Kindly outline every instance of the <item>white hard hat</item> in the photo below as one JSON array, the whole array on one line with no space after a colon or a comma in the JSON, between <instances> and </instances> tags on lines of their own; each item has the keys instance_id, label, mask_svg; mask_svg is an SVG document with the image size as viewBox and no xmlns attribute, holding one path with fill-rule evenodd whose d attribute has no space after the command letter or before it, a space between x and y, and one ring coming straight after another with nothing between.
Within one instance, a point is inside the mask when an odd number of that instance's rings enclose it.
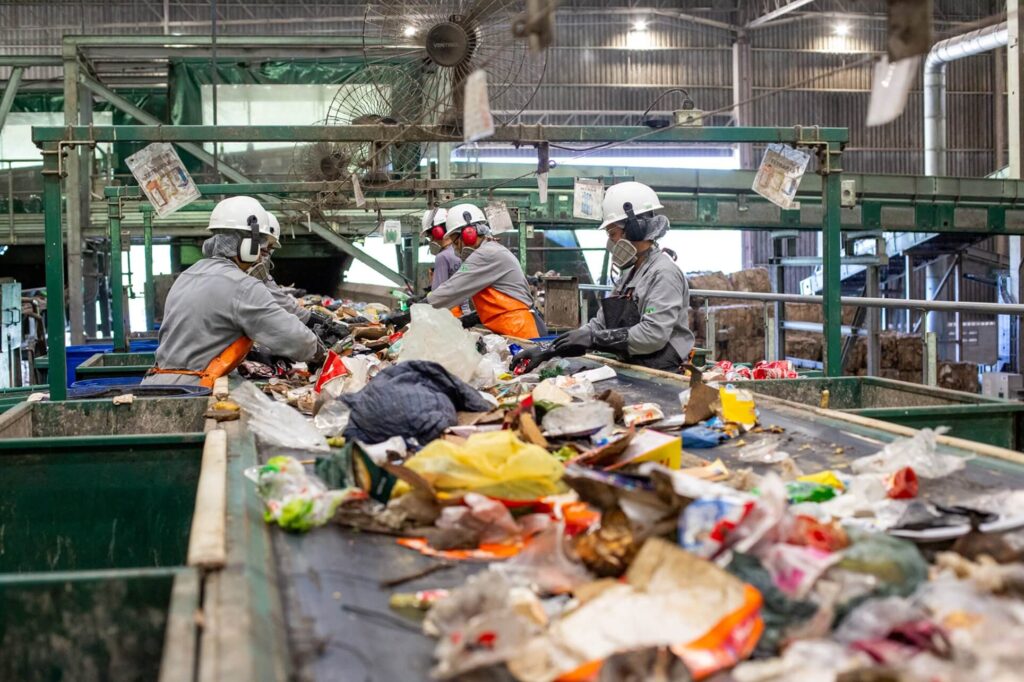
<instances>
[{"instance_id":1,"label":"white hard hat","mask_svg":"<svg viewBox=\"0 0 1024 682\"><path fill-rule=\"evenodd\" d=\"M470 225L486 224L486 217L483 211L478 207L472 204L459 204L448 211L446 222L446 237L453 236L463 228Z\"/></svg>"},{"instance_id":2,"label":"white hard hat","mask_svg":"<svg viewBox=\"0 0 1024 682\"><path fill-rule=\"evenodd\" d=\"M267 212L268 220L268 231L267 233L272 246L276 247L280 246L281 241L280 237L281 233L280 223L274 214Z\"/></svg>"},{"instance_id":3,"label":"white hard hat","mask_svg":"<svg viewBox=\"0 0 1024 682\"><path fill-rule=\"evenodd\" d=\"M626 204L630 204L634 215L641 215L663 207L657 195L652 188L642 183L631 181L613 185L606 190L602 204L603 220L599 229L604 229L610 225L627 219Z\"/></svg>"},{"instance_id":4,"label":"white hard hat","mask_svg":"<svg viewBox=\"0 0 1024 682\"><path fill-rule=\"evenodd\" d=\"M443 208L438 208L434 209L429 209L424 212L421 223L421 234L424 235L429 232L436 226L445 226L448 213L447 209Z\"/></svg>"},{"instance_id":5,"label":"white hard hat","mask_svg":"<svg viewBox=\"0 0 1024 682\"><path fill-rule=\"evenodd\" d=\"M247 196L236 196L222 200L216 205L211 213L208 228L210 230L229 230L250 231L249 218L254 215L257 220L260 233L272 238L273 234L270 230L270 219L267 212L255 198Z\"/></svg>"}]
</instances>

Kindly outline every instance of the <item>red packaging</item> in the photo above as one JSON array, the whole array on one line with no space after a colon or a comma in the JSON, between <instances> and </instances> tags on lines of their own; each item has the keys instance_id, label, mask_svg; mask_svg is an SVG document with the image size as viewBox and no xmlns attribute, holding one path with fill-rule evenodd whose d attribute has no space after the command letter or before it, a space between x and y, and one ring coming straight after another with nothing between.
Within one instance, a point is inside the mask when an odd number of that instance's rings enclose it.
<instances>
[{"instance_id":1,"label":"red packaging","mask_svg":"<svg viewBox=\"0 0 1024 682\"><path fill-rule=\"evenodd\" d=\"M909 499L917 496L919 487L918 478L915 471L910 467L906 467L895 472L886 479L887 493L888 497L892 499Z\"/></svg>"},{"instance_id":2,"label":"red packaging","mask_svg":"<svg viewBox=\"0 0 1024 682\"><path fill-rule=\"evenodd\" d=\"M340 356L332 350L328 350L325 362L321 369L320 374L315 384L314 390L319 393L323 385L329 381L337 377L346 375L349 373Z\"/></svg>"},{"instance_id":3,"label":"red packaging","mask_svg":"<svg viewBox=\"0 0 1024 682\"><path fill-rule=\"evenodd\" d=\"M848 546L849 542L848 536L841 526L835 523L823 523L810 516L798 515L787 539L790 544L805 546L824 551L831 552L837 551Z\"/></svg>"}]
</instances>

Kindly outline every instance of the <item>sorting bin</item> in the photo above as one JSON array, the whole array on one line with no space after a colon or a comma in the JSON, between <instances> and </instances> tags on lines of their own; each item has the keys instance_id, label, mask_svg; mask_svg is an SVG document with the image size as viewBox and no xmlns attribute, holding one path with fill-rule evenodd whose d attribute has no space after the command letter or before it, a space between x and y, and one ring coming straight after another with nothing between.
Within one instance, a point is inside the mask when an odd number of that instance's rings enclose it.
<instances>
[{"instance_id":1,"label":"sorting bin","mask_svg":"<svg viewBox=\"0 0 1024 682\"><path fill-rule=\"evenodd\" d=\"M141 352L119 353L110 352L108 353L96 353L77 366L75 382L69 385L74 386L82 380L114 378L124 380L137 378L139 382L155 364L155 352Z\"/></svg>"},{"instance_id":2,"label":"sorting bin","mask_svg":"<svg viewBox=\"0 0 1024 682\"><path fill-rule=\"evenodd\" d=\"M812 406L822 406L824 391L828 391L828 408L915 428L946 426L950 428L948 435L1016 450L1024 447L1024 403L877 377L839 377L835 378L806 378L787 380L742 381L734 383L753 392Z\"/></svg>"},{"instance_id":3,"label":"sorting bin","mask_svg":"<svg viewBox=\"0 0 1024 682\"><path fill-rule=\"evenodd\" d=\"M196 630L191 620L199 602L199 579L195 570L185 566L203 447L206 398L168 399L136 399L129 405L114 405L110 400L23 403L0 416L0 464L4 472L4 493L0 497L0 522L5 550L0 555L0 679L35 680L121 679L144 680L191 680Z\"/></svg>"},{"instance_id":4,"label":"sorting bin","mask_svg":"<svg viewBox=\"0 0 1024 682\"><path fill-rule=\"evenodd\" d=\"M113 343L99 344L72 345L66 346L66 376L67 386L70 387L77 379L76 373L77 367L97 353L113 353ZM139 339L130 341L131 353L154 353L158 346L158 341L154 339ZM48 372L48 356L34 358L34 366L39 376L39 381L46 381Z\"/></svg>"}]
</instances>

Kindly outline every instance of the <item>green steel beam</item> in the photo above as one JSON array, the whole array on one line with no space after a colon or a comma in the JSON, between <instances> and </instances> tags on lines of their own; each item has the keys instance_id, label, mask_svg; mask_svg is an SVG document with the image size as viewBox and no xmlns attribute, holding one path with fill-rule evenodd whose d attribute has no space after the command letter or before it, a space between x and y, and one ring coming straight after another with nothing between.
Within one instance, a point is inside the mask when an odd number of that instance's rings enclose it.
<instances>
[{"instance_id":1,"label":"green steel beam","mask_svg":"<svg viewBox=\"0 0 1024 682\"><path fill-rule=\"evenodd\" d=\"M127 352L128 348L126 342L123 273L122 269L121 218L120 201L111 198L108 202L109 218L109 224L111 284L112 295L111 312L113 344L115 352Z\"/></svg>"},{"instance_id":2,"label":"green steel beam","mask_svg":"<svg viewBox=\"0 0 1024 682\"><path fill-rule=\"evenodd\" d=\"M286 47L312 44L325 47L346 47L361 48L365 46L378 47L392 47L396 49L413 49L421 46L413 45L397 45L390 41L357 36L304 35L278 36L256 35L217 35L216 42L218 47L237 47L258 49L264 47ZM111 49L145 46L151 47L208 46L214 41L210 35L177 35L155 34L153 35L118 35L114 41L109 35L66 35L62 38L65 44L77 47L100 47Z\"/></svg>"},{"instance_id":3,"label":"green steel beam","mask_svg":"<svg viewBox=\"0 0 1024 682\"><path fill-rule=\"evenodd\" d=\"M462 136L453 135L450 128L435 125L269 126L171 126L151 124L139 126L73 126L69 128L50 126L32 128L34 142L59 141L80 141L109 142L130 140L141 142L301 142L333 141L338 142L410 141L427 142L462 142ZM847 128L712 127L673 127L655 130L639 126L567 126L513 125L499 127L487 142L529 143L534 142L584 143L642 141L646 143L784 143L809 146L845 145L849 138ZM93 80L90 89L98 85Z\"/></svg>"},{"instance_id":4,"label":"green steel beam","mask_svg":"<svg viewBox=\"0 0 1024 682\"><path fill-rule=\"evenodd\" d=\"M0 55L0 67L25 67L23 68L50 66L63 66L63 61L60 56L40 55Z\"/></svg>"},{"instance_id":5,"label":"green steel beam","mask_svg":"<svg viewBox=\"0 0 1024 682\"><path fill-rule=\"evenodd\" d=\"M47 292L47 336L49 365L48 374L51 400L65 400L67 396L64 291L64 248L61 216L62 212L61 181L58 144L53 143L43 146L43 192L45 247L45 277Z\"/></svg>"},{"instance_id":6,"label":"green steel beam","mask_svg":"<svg viewBox=\"0 0 1024 682\"><path fill-rule=\"evenodd\" d=\"M825 211L823 228L823 282L824 354L824 373L826 377L841 376L843 372L842 361L841 264L841 222L840 213L841 187L842 175L837 172L831 172L825 178L823 197L825 204Z\"/></svg>"},{"instance_id":7,"label":"green steel beam","mask_svg":"<svg viewBox=\"0 0 1024 682\"><path fill-rule=\"evenodd\" d=\"M11 71L7 86L0 101L0 131L2 131L7 117L13 106L14 100L19 88L24 70L24 67L16 66Z\"/></svg>"},{"instance_id":8,"label":"green steel beam","mask_svg":"<svg viewBox=\"0 0 1024 682\"><path fill-rule=\"evenodd\" d=\"M152 331L155 327L155 292L153 268L153 212L143 212L144 246L144 286L146 329Z\"/></svg>"},{"instance_id":9,"label":"green steel beam","mask_svg":"<svg viewBox=\"0 0 1024 682\"><path fill-rule=\"evenodd\" d=\"M403 284L406 280L403 276L363 252L343 237L317 222L311 221L309 226L312 231L347 255L362 262L378 273L396 283ZM181 126L166 127L159 125L159 120L140 109L99 83L83 75L79 78L85 86L98 95L106 99L116 107L149 126L116 126L116 128L141 130L179 129ZM214 164L214 157L199 145L179 141L180 146L205 163L215 167L222 175L236 183L235 185L222 185L225 194L263 194L259 191L252 191L254 183L241 173L228 165L221 163ZM120 140L147 141L143 138L133 137L126 129ZM260 128L246 127L248 131ZM222 127L213 126L214 131ZM280 185L288 183L269 183ZM203 126L195 126L199 128L208 128Z\"/></svg>"}]
</instances>

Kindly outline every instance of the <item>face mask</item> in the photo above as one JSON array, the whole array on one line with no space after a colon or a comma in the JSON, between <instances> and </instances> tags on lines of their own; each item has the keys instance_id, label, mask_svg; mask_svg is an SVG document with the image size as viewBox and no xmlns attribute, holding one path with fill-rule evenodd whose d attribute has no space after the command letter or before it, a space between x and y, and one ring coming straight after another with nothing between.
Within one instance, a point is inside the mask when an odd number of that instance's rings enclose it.
<instances>
[{"instance_id":1,"label":"face mask","mask_svg":"<svg viewBox=\"0 0 1024 682\"><path fill-rule=\"evenodd\" d=\"M443 250L439 242L431 241L428 245L428 250L431 255L436 256Z\"/></svg>"},{"instance_id":2,"label":"face mask","mask_svg":"<svg viewBox=\"0 0 1024 682\"><path fill-rule=\"evenodd\" d=\"M621 270L630 267L635 263L637 256L637 250L634 244L626 239L620 239L616 242L609 239L606 245L606 250L610 253L611 257L612 263Z\"/></svg>"},{"instance_id":3,"label":"face mask","mask_svg":"<svg viewBox=\"0 0 1024 682\"><path fill-rule=\"evenodd\" d=\"M266 282L270 275L270 273L273 268L271 261L268 259L262 259L251 266L247 272L247 274L261 281Z\"/></svg>"},{"instance_id":4,"label":"face mask","mask_svg":"<svg viewBox=\"0 0 1024 682\"><path fill-rule=\"evenodd\" d=\"M460 252L460 259L464 261L475 251L477 247L468 247L464 246Z\"/></svg>"}]
</instances>

